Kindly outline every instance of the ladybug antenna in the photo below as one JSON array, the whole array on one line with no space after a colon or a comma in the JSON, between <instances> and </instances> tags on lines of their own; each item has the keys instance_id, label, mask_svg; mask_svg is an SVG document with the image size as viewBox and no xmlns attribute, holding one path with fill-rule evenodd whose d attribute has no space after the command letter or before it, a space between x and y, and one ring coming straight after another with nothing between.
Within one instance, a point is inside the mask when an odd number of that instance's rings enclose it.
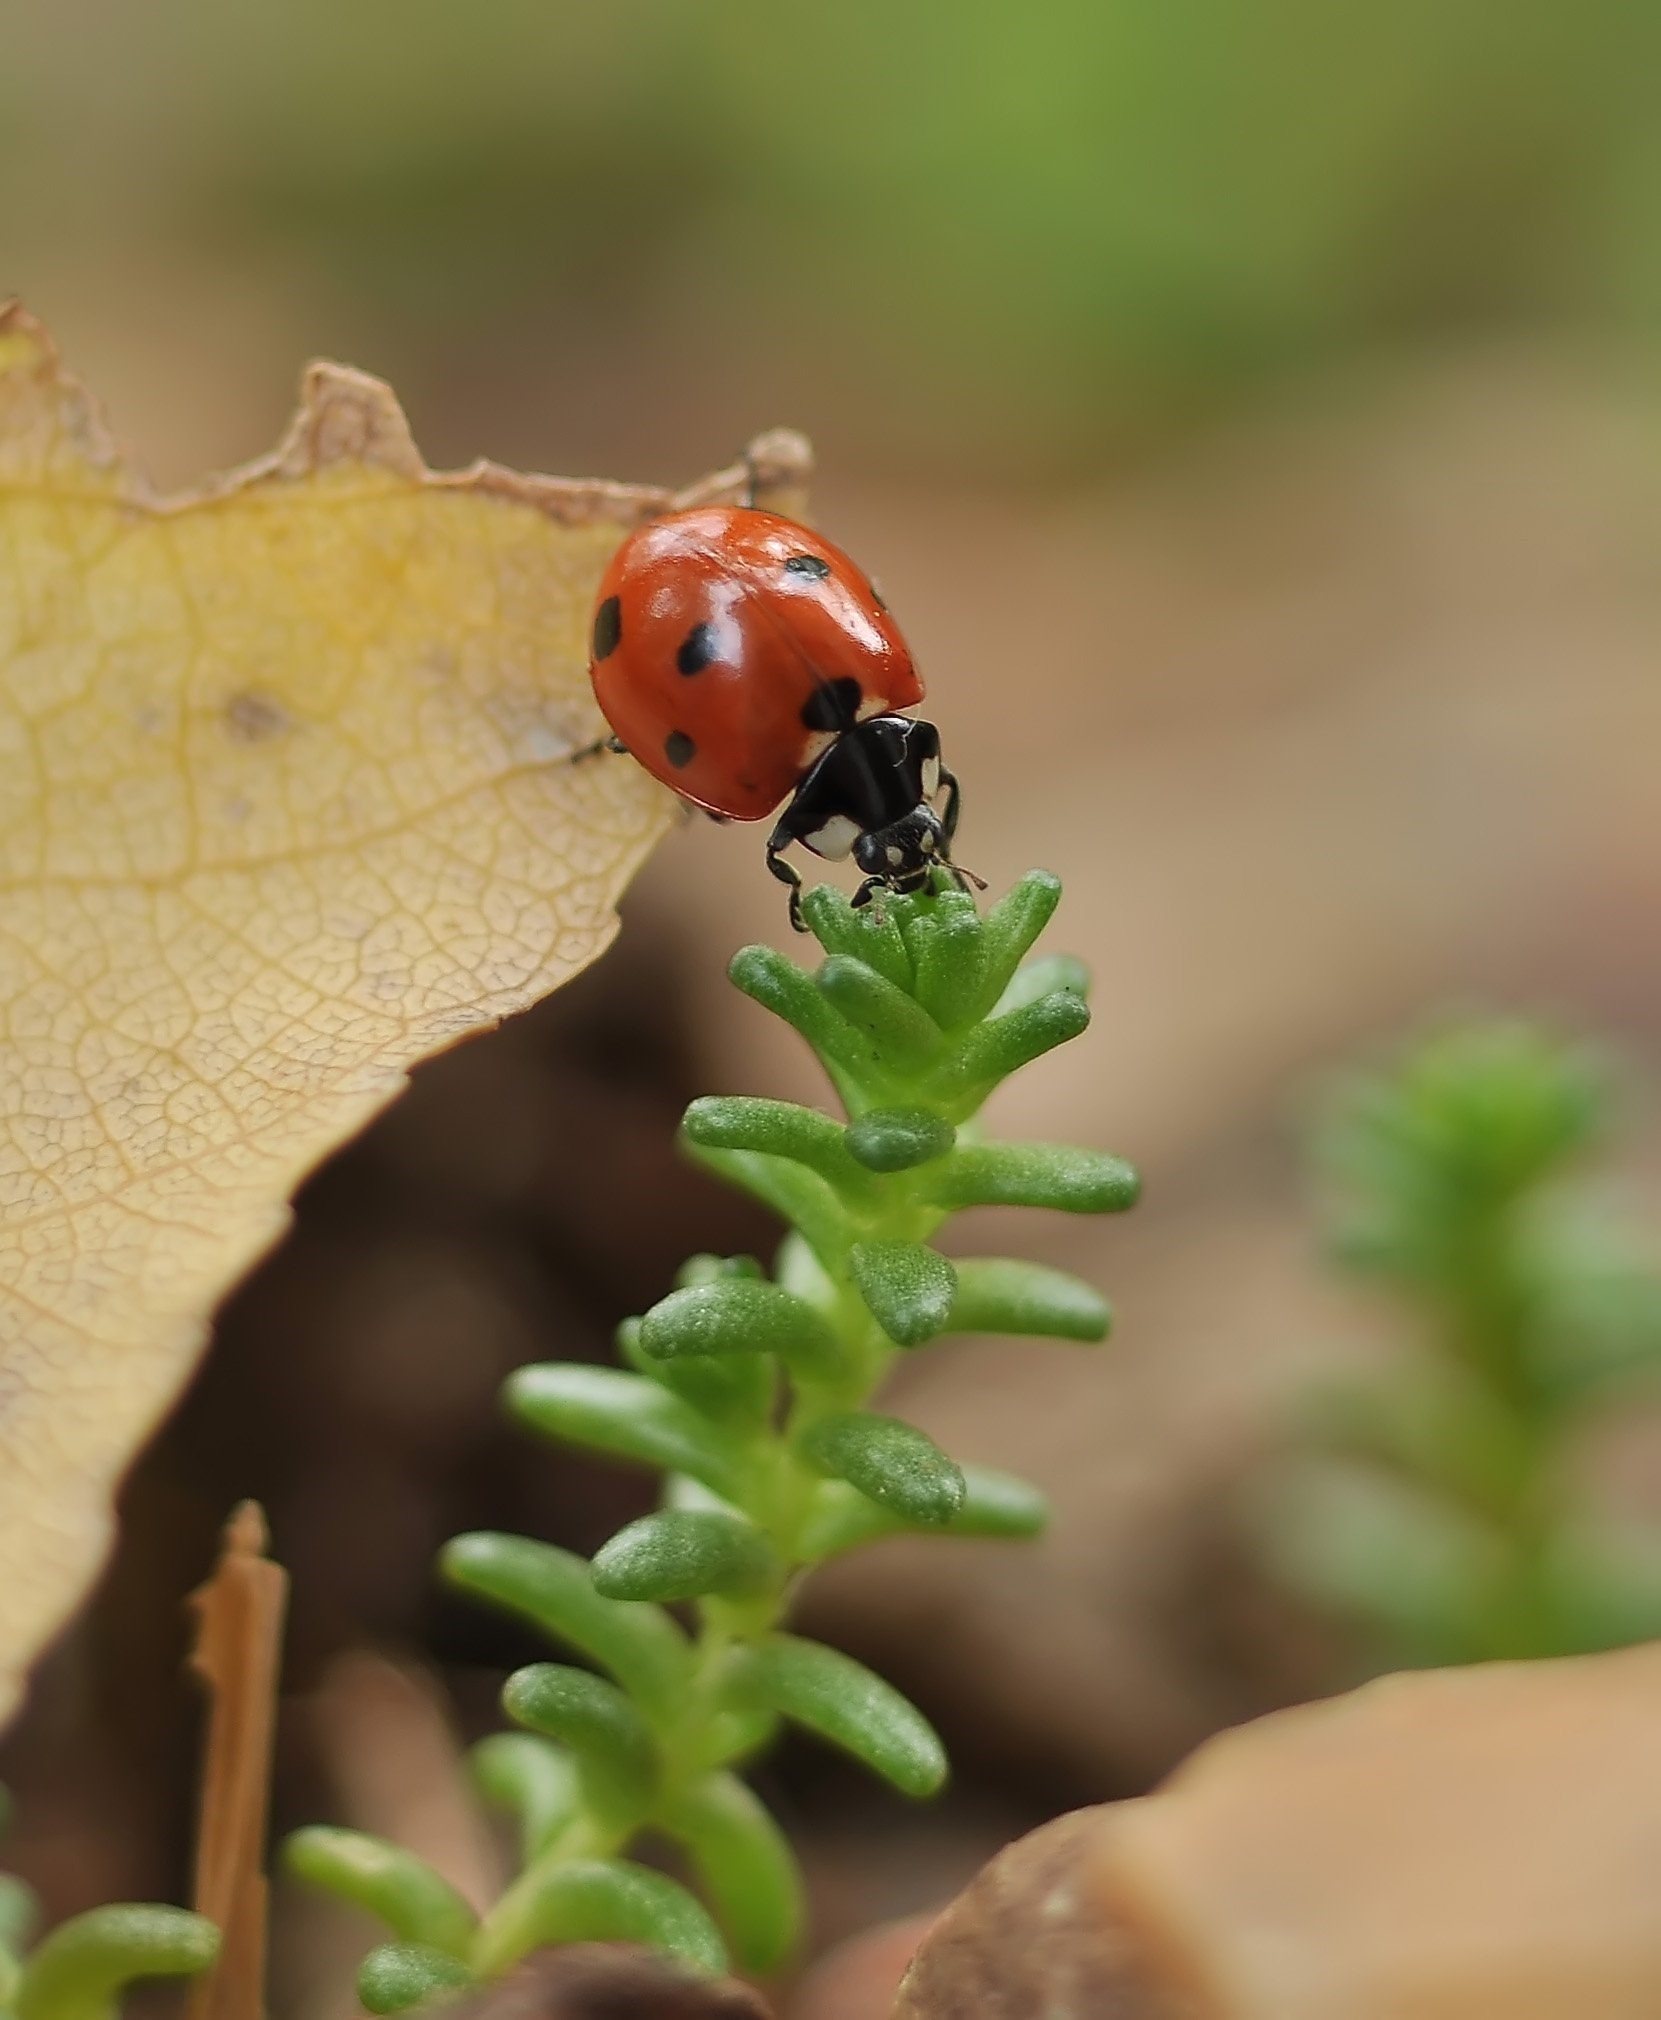
<instances>
[{"instance_id":1,"label":"ladybug antenna","mask_svg":"<svg viewBox=\"0 0 1661 2020\"><path fill-rule=\"evenodd\" d=\"M977 892L984 892L989 888L986 880L952 860L946 858L942 858L945 867L956 881L958 888L962 889L972 885Z\"/></svg>"}]
</instances>

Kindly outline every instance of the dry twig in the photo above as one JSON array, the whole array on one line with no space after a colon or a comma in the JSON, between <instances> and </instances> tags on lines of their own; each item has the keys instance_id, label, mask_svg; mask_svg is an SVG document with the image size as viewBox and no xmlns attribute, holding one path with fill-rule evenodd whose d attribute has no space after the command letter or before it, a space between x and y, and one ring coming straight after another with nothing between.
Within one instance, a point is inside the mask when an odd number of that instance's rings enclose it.
<instances>
[{"instance_id":1,"label":"dry twig","mask_svg":"<svg viewBox=\"0 0 1661 2020\"><path fill-rule=\"evenodd\" d=\"M263 1871L278 1674L288 1581L286 1572L266 1556L269 1539L263 1511L253 1500L241 1503L226 1525L220 1561L210 1579L191 1596L198 1627L191 1663L211 1698L199 1820L194 1905L222 1930L219 1959L193 1990L188 2020L263 2020L268 1885Z\"/></svg>"}]
</instances>

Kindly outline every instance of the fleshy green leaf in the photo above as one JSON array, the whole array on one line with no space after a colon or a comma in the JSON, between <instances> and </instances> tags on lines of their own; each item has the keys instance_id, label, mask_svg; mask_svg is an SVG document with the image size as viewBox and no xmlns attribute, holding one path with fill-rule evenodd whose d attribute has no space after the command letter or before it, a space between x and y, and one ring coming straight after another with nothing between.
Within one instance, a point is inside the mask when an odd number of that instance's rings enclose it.
<instances>
[{"instance_id":1,"label":"fleshy green leaf","mask_svg":"<svg viewBox=\"0 0 1661 2020\"><path fill-rule=\"evenodd\" d=\"M370 1951L363 1960L357 1976L358 1997L368 2013L393 2015L453 1994L477 1982L467 1965L442 1950L419 1944L387 1944Z\"/></svg>"},{"instance_id":2,"label":"fleshy green leaf","mask_svg":"<svg viewBox=\"0 0 1661 2020\"><path fill-rule=\"evenodd\" d=\"M112 1904L79 1914L55 1928L36 1948L25 1965L15 1993L15 2020L114 2020L122 1991L135 1980L149 1977L194 1975L212 1964L219 1950L220 1933L208 1919L181 1909L149 1904Z\"/></svg>"},{"instance_id":3,"label":"fleshy green leaf","mask_svg":"<svg viewBox=\"0 0 1661 2020\"><path fill-rule=\"evenodd\" d=\"M882 1678L839 1651L799 1637L780 1634L739 1652L733 1660L734 1695L780 1713L854 1755L905 1794L920 1798L935 1793L946 1780L947 1762L940 1740L922 1714Z\"/></svg>"},{"instance_id":4,"label":"fleshy green leaf","mask_svg":"<svg viewBox=\"0 0 1661 2020\"><path fill-rule=\"evenodd\" d=\"M440 1571L449 1583L521 1616L556 1641L575 1649L610 1672L646 1711L671 1715L683 1698L688 1676L688 1646L679 1628L660 1608L608 1600L595 1590L588 1561L571 1553L527 1538L488 1532L475 1532L452 1539L440 1556Z\"/></svg>"},{"instance_id":5,"label":"fleshy green leaf","mask_svg":"<svg viewBox=\"0 0 1661 2020\"><path fill-rule=\"evenodd\" d=\"M662 1366L646 1355L640 1343L640 1320L638 1316L632 1316L619 1323L614 1335L614 1341L619 1358L625 1363L628 1369L654 1380L658 1379Z\"/></svg>"},{"instance_id":6,"label":"fleshy green leaf","mask_svg":"<svg viewBox=\"0 0 1661 2020\"><path fill-rule=\"evenodd\" d=\"M683 1472L704 1481L714 1492L731 1495L735 1473L733 1447L690 1403L648 1378L614 1369L578 1364L553 1363L523 1367L509 1377L503 1396L512 1415L541 1434L663 1470Z\"/></svg>"},{"instance_id":7,"label":"fleshy green leaf","mask_svg":"<svg viewBox=\"0 0 1661 2020\"><path fill-rule=\"evenodd\" d=\"M965 1494L963 1505L950 1528L953 1535L1022 1541L1041 1535L1048 1524L1050 1512L1046 1498L1035 1488L1016 1476L983 1466L964 1464Z\"/></svg>"},{"instance_id":8,"label":"fleshy green leaf","mask_svg":"<svg viewBox=\"0 0 1661 2020\"><path fill-rule=\"evenodd\" d=\"M874 1043L880 1067L890 1074L916 1072L937 1056L942 1043L941 1029L915 999L862 961L838 953L827 957L818 974L818 988L845 1020Z\"/></svg>"},{"instance_id":9,"label":"fleshy green leaf","mask_svg":"<svg viewBox=\"0 0 1661 2020\"><path fill-rule=\"evenodd\" d=\"M682 1125L687 1140L701 1148L747 1151L771 1157L785 1157L809 1168L835 1187L862 1195L869 1192L868 1174L850 1157L841 1126L819 1111L791 1102L753 1097L701 1097L688 1107Z\"/></svg>"},{"instance_id":10,"label":"fleshy green leaf","mask_svg":"<svg viewBox=\"0 0 1661 2020\"><path fill-rule=\"evenodd\" d=\"M817 1173L790 1160L747 1151L707 1149L687 1140L686 1149L694 1161L760 1201L793 1225L831 1267L849 1240L851 1225L845 1199Z\"/></svg>"},{"instance_id":11,"label":"fleshy green leaf","mask_svg":"<svg viewBox=\"0 0 1661 2020\"><path fill-rule=\"evenodd\" d=\"M572 1860L525 1874L508 1892L481 1932L475 1965L483 1973L495 1976L537 1947L585 1941L642 1943L658 1948L709 1974L726 1969L726 1950L712 1918L686 1889L659 1873L625 1860Z\"/></svg>"},{"instance_id":12,"label":"fleshy green leaf","mask_svg":"<svg viewBox=\"0 0 1661 2020\"><path fill-rule=\"evenodd\" d=\"M536 1664L514 1672L503 1689L503 1708L513 1720L568 1747L579 1763L588 1795L604 1810L628 1812L644 1805L655 1783L658 1769L657 1748L645 1720L620 1688L589 1671L558 1664Z\"/></svg>"},{"instance_id":13,"label":"fleshy green leaf","mask_svg":"<svg viewBox=\"0 0 1661 2020\"><path fill-rule=\"evenodd\" d=\"M788 1160L747 1151L705 1149L689 1144L688 1149L694 1160L741 1191L747 1192L795 1228L831 1268L851 1237L850 1201L814 1171Z\"/></svg>"},{"instance_id":14,"label":"fleshy green leaf","mask_svg":"<svg viewBox=\"0 0 1661 2020\"><path fill-rule=\"evenodd\" d=\"M1111 1308L1092 1286L1063 1272L1018 1260L977 1258L961 1260L957 1266L958 1286L950 1320L950 1331L1045 1336L1095 1343L1107 1337L1111 1322Z\"/></svg>"},{"instance_id":15,"label":"fleshy green leaf","mask_svg":"<svg viewBox=\"0 0 1661 2020\"><path fill-rule=\"evenodd\" d=\"M488 1802L511 1813L518 1823L522 1862L527 1863L545 1849L573 1818L580 1802L580 1784L575 1764L564 1750L531 1733L507 1732L490 1735L472 1748L467 1758L475 1784Z\"/></svg>"},{"instance_id":16,"label":"fleshy green leaf","mask_svg":"<svg viewBox=\"0 0 1661 2020\"><path fill-rule=\"evenodd\" d=\"M987 949L984 930L975 902L966 892L944 892L933 904L933 930L919 945L915 956L916 994L919 1003L942 1030L952 1031L973 1020L981 1010Z\"/></svg>"},{"instance_id":17,"label":"fleshy green leaf","mask_svg":"<svg viewBox=\"0 0 1661 2020\"><path fill-rule=\"evenodd\" d=\"M927 1179L928 1196L934 1204L951 1211L982 1205L1010 1205L1057 1209L1077 1213L1123 1212L1135 1203L1140 1189L1137 1175L1127 1163L1104 1153L1070 1146L1034 1143L964 1146Z\"/></svg>"},{"instance_id":18,"label":"fleshy green leaf","mask_svg":"<svg viewBox=\"0 0 1661 2020\"><path fill-rule=\"evenodd\" d=\"M641 1320L637 1317L624 1321L617 1331L618 1352L631 1369L674 1393L719 1431L736 1433L742 1442L771 1420L778 1385L777 1370L765 1356L737 1355L684 1356L668 1362L652 1358L641 1345ZM720 1276L705 1276L699 1282L723 1281Z\"/></svg>"},{"instance_id":19,"label":"fleshy green leaf","mask_svg":"<svg viewBox=\"0 0 1661 2020\"><path fill-rule=\"evenodd\" d=\"M842 1480L829 1479L817 1484L797 1535L797 1549L803 1563L816 1564L877 1539L902 1532L906 1526L898 1515L880 1506Z\"/></svg>"},{"instance_id":20,"label":"fleshy green leaf","mask_svg":"<svg viewBox=\"0 0 1661 2020\"><path fill-rule=\"evenodd\" d=\"M1061 899L1061 881L1050 872L1032 871L1022 878L989 912L983 924L984 968L975 1014L984 1015L999 1001L1019 965L1047 925Z\"/></svg>"},{"instance_id":21,"label":"fleshy green leaf","mask_svg":"<svg viewBox=\"0 0 1661 2020\"><path fill-rule=\"evenodd\" d=\"M722 1256L708 1253L698 1253L688 1258L675 1273L674 1288L686 1288L730 1278L757 1280L764 1278L766 1273L757 1258L747 1255Z\"/></svg>"},{"instance_id":22,"label":"fleshy green leaf","mask_svg":"<svg viewBox=\"0 0 1661 2020\"><path fill-rule=\"evenodd\" d=\"M640 1339L644 1351L654 1359L669 1360L688 1355L775 1354L799 1375L826 1380L844 1372L846 1349L818 1311L775 1284L729 1281L675 1291L651 1309L642 1319Z\"/></svg>"},{"instance_id":23,"label":"fleshy green leaf","mask_svg":"<svg viewBox=\"0 0 1661 2020\"><path fill-rule=\"evenodd\" d=\"M857 1411L819 1420L802 1440L805 1454L822 1470L847 1482L867 1498L912 1524L930 1527L949 1526L963 1509L966 1491L963 1472L925 1433L899 1419Z\"/></svg>"},{"instance_id":24,"label":"fleshy green leaf","mask_svg":"<svg viewBox=\"0 0 1661 2020\"><path fill-rule=\"evenodd\" d=\"M802 969L772 948L752 946L741 949L729 966L729 977L737 988L791 1025L810 1045L844 1097L875 1070L876 1051L867 1035L854 1029Z\"/></svg>"},{"instance_id":25,"label":"fleshy green leaf","mask_svg":"<svg viewBox=\"0 0 1661 2020\"><path fill-rule=\"evenodd\" d=\"M911 1169L944 1156L953 1146L957 1134L952 1125L925 1108L872 1109L850 1122L845 1133L847 1150L862 1167L879 1174Z\"/></svg>"},{"instance_id":26,"label":"fleshy green leaf","mask_svg":"<svg viewBox=\"0 0 1661 2020\"><path fill-rule=\"evenodd\" d=\"M888 909L871 906L855 910L847 898L832 885L819 885L807 892L803 900L803 911L807 924L827 954L844 954L864 962L896 987L908 991L912 985L912 966L904 941Z\"/></svg>"},{"instance_id":27,"label":"fleshy green leaf","mask_svg":"<svg viewBox=\"0 0 1661 2020\"><path fill-rule=\"evenodd\" d=\"M985 1094L1021 1067L1082 1033L1089 1024L1089 1010L1083 999L1069 990L1058 990L994 1020L971 1027L928 1081L931 1093L945 1102L978 1104Z\"/></svg>"},{"instance_id":28,"label":"fleshy green leaf","mask_svg":"<svg viewBox=\"0 0 1661 2020\"><path fill-rule=\"evenodd\" d=\"M734 1775L717 1772L692 1785L662 1817L663 1829L686 1850L702 1889L712 1901L743 1969L767 1975L782 1966L796 1946L804 1917L801 1874L790 1845L766 1808L748 1787Z\"/></svg>"},{"instance_id":29,"label":"fleshy green leaf","mask_svg":"<svg viewBox=\"0 0 1661 2020\"><path fill-rule=\"evenodd\" d=\"M1091 978L1087 966L1075 956L1055 954L1022 963L989 1014L997 1019L1057 991L1064 991L1089 1001Z\"/></svg>"},{"instance_id":30,"label":"fleshy green leaf","mask_svg":"<svg viewBox=\"0 0 1661 2020\"><path fill-rule=\"evenodd\" d=\"M714 1513L732 1516L740 1515L742 1511L731 1503L712 1493L701 1483L682 1475L670 1475L663 1484L663 1506L670 1510L700 1513Z\"/></svg>"},{"instance_id":31,"label":"fleshy green leaf","mask_svg":"<svg viewBox=\"0 0 1661 2020\"><path fill-rule=\"evenodd\" d=\"M702 1769L716 1770L744 1761L772 1744L777 1735L780 1722L777 1714L763 1709L752 1708L743 1710L723 1710L712 1713L692 1764Z\"/></svg>"},{"instance_id":32,"label":"fleshy green leaf","mask_svg":"<svg viewBox=\"0 0 1661 2020\"><path fill-rule=\"evenodd\" d=\"M670 1603L715 1595L740 1596L756 1592L778 1578L781 1569L764 1534L739 1515L713 1511L663 1510L638 1519L619 1532L598 1552L592 1564L596 1589L614 1599L647 1599Z\"/></svg>"},{"instance_id":33,"label":"fleshy green leaf","mask_svg":"<svg viewBox=\"0 0 1661 2020\"><path fill-rule=\"evenodd\" d=\"M1037 1490L1014 1476L972 1464L962 1466L965 1489L962 1506L945 1533L953 1537L1026 1540L1041 1534L1049 1521L1048 1504ZM898 1515L874 1502L842 1480L826 1480L817 1489L797 1538L802 1560L813 1564L899 1531L906 1526Z\"/></svg>"},{"instance_id":34,"label":"fleshy green leaf","mask_svg":"<svg viewBox=\"0 0 1661 2020\"><path fill-rule=\"evenodd\" d=\"M296 1878L331 1893L378 1917L401 1941L432 1947L465 1961L478 1923L473 1910L448 1882L417 1856L380 1838L352 1830L313 1826L292 1833L283 1844L282 1857L287 1870Z\"/></svg>"},{"instance_id":35,"label":"fleshy green leaf","mask_svg":"<svg viewBox=\"0 0 1661 2020\"><path fill-rule=\"evenodd\" d=\"M917 1346L936 1336L950 1324L957 1290L957 1274L951 1262L923 1244L895 1241L857 1243L850 1252L849 1264L863 1300L890 1339L900 1346Z\"/></svg>"}]
</instances>

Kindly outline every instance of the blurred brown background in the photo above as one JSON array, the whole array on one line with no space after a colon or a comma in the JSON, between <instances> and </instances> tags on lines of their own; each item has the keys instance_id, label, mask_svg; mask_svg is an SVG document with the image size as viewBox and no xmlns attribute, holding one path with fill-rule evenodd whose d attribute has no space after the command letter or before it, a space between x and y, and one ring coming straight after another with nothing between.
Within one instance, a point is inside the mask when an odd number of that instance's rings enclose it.
<instances>
[{"instance_id":1,"label":"blurred brown background","mask_svg":"<svg viewBox=\"0 0 1661 2020\"><path fill-rule=\"evenodd\" d=\"M1536 1008L1617 1041L1642 1070L1661 1050L1661 377L1661 129L1654 117L1661 9L1624 0L1415 0L922 5L388 0L228 9L196 0L0 9L0 283L45 316L158 480L183 483L271 444L308 354L343 356L394 381L429 457L680 482L776 421L810 430L822 459L816 516L875 571L915 646L967 797L962 856L998 888L1033 863L1068 879L1057 937L1097 971L1097 1026L1004 1098L1006 1128L1102 1143L1143 1167L1148 1198L1128 1223L1033 1226L1024 1239L1110 1289L1121 1325L1102 1354L979 1343L908 1362L899 1401L955 1452L1021 1469L1054 1491L1057 1527L1038 1551L890 1545L823 1582L810 1621L887 1668L942 1723L959 1767L955 1794L916 1814L805 1748L782 1755L766 1782L810 1860L822 1939L950 1891L1002 1837L1063 1806L1139 1788L1211 1728L1343 1677L1349 1653L1255 1576L1235 1518L1237 1490L1309 1370L1364 1348L1375 1323L1322 1275L1295 1142L1298 1111L1319 1072L1451 1000ZM59 1909L183 1888L195 1709L179 1683L180 1607L234 1498L261 1495L296 1583L279 1823L343 1814L339 1733L308 1699L335 1654L367 1644L439 1664L473 1728L523 1644L433 1589L431 1553L455 1528L516 1525L588 1550L639 1507L644 1483L533 1448L499 1426L493 1392L519 1360L606 1354L611 1325L660 1294L686 1251L768 1247L766 1222L675 1161L673 1122L699 1090L815 1093L801 1058L721 978L738 943L789 937L754 834L695 826L671 836L631 897L617 951L556 1001L425 1069L395 1111L307 1186L293 1236L229 1306L201 1378L128 1487L121 1556L0 1753L23 1816L10 1855ZM1661 1197L1657 1133L1641 1112L1623 1178L1640 1212Z\"/></svg>"}]
</instances>

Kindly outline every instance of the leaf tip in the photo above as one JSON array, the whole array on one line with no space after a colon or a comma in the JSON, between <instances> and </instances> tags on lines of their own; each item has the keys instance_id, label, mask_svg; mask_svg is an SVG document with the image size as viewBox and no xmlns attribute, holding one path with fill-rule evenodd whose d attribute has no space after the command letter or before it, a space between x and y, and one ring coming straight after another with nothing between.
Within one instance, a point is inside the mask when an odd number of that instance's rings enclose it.
<instances>
[{"instance_id":1,"label":"leaf tip","mask_svg":"<svg viewBox=\"0 0 1661 2020\"><path fill-rule=\"evenodd\" d=\"M426 466L416 446L405 413L390 385L373 375L321 359L309 364L303 378L298 409L268 468L271 475L285 479L304 477L335 465L353 464L385 470L401 477L418 479L426 475Z\"/></svg>"}]
</instances>

